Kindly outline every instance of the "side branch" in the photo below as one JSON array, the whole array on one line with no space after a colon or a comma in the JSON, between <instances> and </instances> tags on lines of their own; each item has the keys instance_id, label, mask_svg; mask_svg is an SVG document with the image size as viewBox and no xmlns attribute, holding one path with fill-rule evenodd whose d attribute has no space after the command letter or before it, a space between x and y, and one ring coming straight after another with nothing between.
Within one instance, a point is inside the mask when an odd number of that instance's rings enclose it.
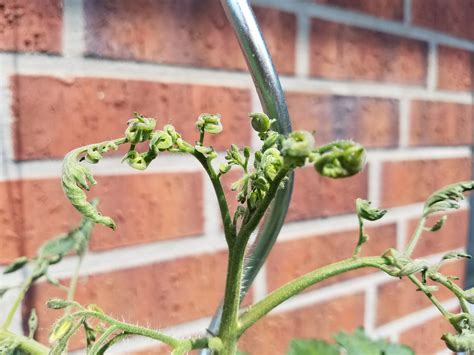
<instances>
[{"instance_id":1,"label":"side branch","mask_svg":"<svg viewBox=\"0 0 474 355\"><path fill-rule=\"evenodd\" d=\"M299 293L305 289L317 283L336 275L353 270L365 267L369 267L380 268L390 263L389 259L382 257L366 257L364 258L353 258L334 263L321 268L306 274L288 283L271 293L262 300L253 305L240 317L239 321L240 325L238 331L238 336L242 335L245 331L257 321L283 302Z\"/></svg>"}]
</instances>

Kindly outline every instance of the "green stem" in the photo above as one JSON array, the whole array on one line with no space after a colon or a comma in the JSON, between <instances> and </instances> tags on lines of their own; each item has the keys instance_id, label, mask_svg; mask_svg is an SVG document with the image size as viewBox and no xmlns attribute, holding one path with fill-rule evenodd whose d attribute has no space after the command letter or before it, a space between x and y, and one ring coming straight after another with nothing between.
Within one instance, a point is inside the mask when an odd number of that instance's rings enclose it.
<instances>
[{"instance_id":1,"label":"green stem","mask_svg":"<svg viewBox=\"0 0 474 355\"><path fill-rule=\"evenodd\" d=\"M50 350L49 348L34 340L21 335L14 334L6 330L0 330L0 342L6 340L10 340L13 342L18 343L21 350L25 353L31 355L48 355Z\"/></svg>"},{"instance_id":2,"label":"green stem","mask_svg":"<svg viewBox=\"0 0 474 355\"><path fill-rule=\"evenodd\" d=\"M98 312L94 311L83 310L75 312L71 316L78 317L94 317L108 323L116 328L128 333L139 335L158 340L169 345L174 348L179 346L182 341L180 340L164 334L147 328L136 325L132 325L124 322L119 321L103 313Z\"/></svg>"},{"instance_id":3,"label":"green stem","mask_svg":"<svg viewBox=\"0 0 474 355\"><path fill-rule=\"evenodd\" d=\"M28 277L22 284L20 291L13 305L10 309L8 314L6 318L0 327L0 330L5 331L9 328L13 320L15 314L22 302L25 296L33 281L33 273L31 273Z\"/></svg>"},{"instance_id":4,"label":"green stem","mask_svg":"<svg viewBox=\"0 0 474 355\"><path fill-rule=\"evenodd\" d=\"M355 258L359 256L360 254L361 249L366 240L366 238L364 234L364 229L362 217L358 216L359 228L359 237L358 242L354 251L353 256Z\"/></svg>"},{"instance_id":5,"label":"green stem","mask_svg":"<svg viewBox=\"0 0 474 355\"><path fill-rule=\"evenodd\" d=\"M88 352L89 355L94 355L98 353L102 346L114 332L118 330L118 328L117 327L113 325L104 331L104 332L100 337L100 338L95 341L93 345Z\"/></svg>"},{"instance_id":6,"label":"green stem","mask_svg":"<svg viewBox=\"0 0 474 355\"><path fill-rule=\"evenodd\" d=\"M333 276L353 270L365 267L372 267L377 268L389 264L389 260L383 257L365 257L363 258L353 258L344 260L334 263L313 271L293 280L271 293L266 297L252 306L240 317L239 321L240 325L238 331L238 336L240 336L251 326L261 318L283 302L299 293L305 289L315 284Z\"/></svg>"},{"instance_id":7,"label":"green stem","mask_svg":"<svg viewBox=\"0 0 474 355\"><path fill-rule=\"evenodd\" d=\"M193 156L194 155L201 164L205 170L209 177L211 181L217 198L222 220L223 221L224 231L225 236L228 246L231 247L235 239L235 234L234 232L232 219L229 210L227 202L223 188L218 176L214 170L210 163L205 156L198 152L194 152Z\"/></svg>"},{"instance_id":8,"label":"green stem","mask_svg":"<svg viewBox=\"0 0 474 355\"><path fill-rule=\"evenodd\" d=\"M447 318L451 315L450 314L442 305L438 300L432 293L424 291L425 288L422 282L417 279L415 275L412 274L407 277L417 286L419 290L423 292L433 304L440 312L443 316L443 317Z\"/></svg>"},{"instance_id":9,"label":"green stem","mask_svg":"<svg viewBox=\"0 0 474 355\"><path fill-rule=\"evenodd\" d=\"M414 250L423 231L425 223L426 223L426 217L422 217L418 223L418 224L414 233L413 234L411 239L404 252L404 256L408 258L410 257Z\"/></svg>"},{"instance_id":10,"label":"green stem","mask_svg":"<svg viewBox=\"0 0 474 355\"><path fill-rule=\"evenodd\" d=\"M74 301L74 297L77 286L78 279L79 277L79 271L82 264L83 259L83 255L79 255L79 259L70 282L69 285L67 296L67 301L71 302ZM65 314L69 314L70 312L71 307L70 306L66 308L65 313Z\"/></svg>"},{"instance_id":11,"label":"green stem","mask_svg":"<svg viewBox=\"0 0 474 355\"><path fill-rule=\"evenodd\" d=\"M235 354L238 336L236 336L238 329L238 315L240 304L240 296L244 259L247 244L251 234L254 231L277 192L281 182L287 174L288 170L282 169L273 181L271 186L265 197L248 222L244 224L239 232L234 245L229 250L228 268L221 323L219 334L224 346L219 354L231 355Z\"/></svg>"}]
</instances>

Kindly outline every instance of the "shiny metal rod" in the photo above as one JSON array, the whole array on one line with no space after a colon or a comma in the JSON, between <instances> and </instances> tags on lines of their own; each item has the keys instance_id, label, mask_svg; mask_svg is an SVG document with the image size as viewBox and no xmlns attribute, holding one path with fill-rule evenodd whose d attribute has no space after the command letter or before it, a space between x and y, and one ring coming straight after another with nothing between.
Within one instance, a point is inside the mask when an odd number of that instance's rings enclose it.
<instances>
[{"instance_id":1,"label":"shiny metal rod","mask_svg":"<svg viewBox=\"0 0 474 355\"><path fill-rule=\"evenodd\" d=\"M254 83L264 112L270 117L276 119L276 131L285 134L291 133L291 124L283 90L266 45L251 8L247 0L220 0L226 15L236 35ZM257 237L246 258L241 293L241 299L245 296L248 290L267 257L281 229L289 206L293 185L293 174L284 189L278 192L261 228L259 229ZM222 304L216 312L208 329L211 334L216 334L219 329L222 308ZM202 350L201 355L211 354L211 350Z\"/></svg>"}]
</instances>

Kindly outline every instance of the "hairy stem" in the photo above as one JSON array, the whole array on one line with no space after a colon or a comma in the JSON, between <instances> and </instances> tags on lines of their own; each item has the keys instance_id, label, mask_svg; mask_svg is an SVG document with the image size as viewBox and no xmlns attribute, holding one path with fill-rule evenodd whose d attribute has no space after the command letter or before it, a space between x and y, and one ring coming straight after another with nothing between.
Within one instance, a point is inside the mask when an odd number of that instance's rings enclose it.
<instances>
[{"instance_id":1,"label":"hairy stem","mask_svg":"<svg viewBox=\"0 0 474 355\"><path fill-rule=\"evenodd\" d=\"M14 342L19 344L19 348L25 353L31 355L48 355L50 350L49 348L34 340L21 335L14 334L6 330L0 330L0 342L7 340Z\"/></svg>"},{"instance_id":2,"label":"hairy stem","mask_svg":"<svg viewBox=\"0 0 474 355\"><path fill-rule=\"evenodd\" d=\"M404 256L408 258L410 257L414 250L423 231L426 221L426 217L422 217L419 221L415 231L413 234L411 239L404 252Z\"/></svg>"},{"instance_id":3,"label":"hairy stem","mask_svg":"<svg viewBox=\"0 0 474 355\"><path fill-rule=\"evenodd\" d=\"M20 291L11 308L10 309L6 318L0 327L0 330L7 331L10 326L13 320L15 314L22 302L28 290L33 282L33 273L31 273L26 280L22 283Z\"/></svg>"},{"instance_id":4,"label":"hairy stem","mask_svg":"<svg viewBox=\"0 0 474 355\"><path fill-rule=\"evenodd\" d=\"M233 244L235 239L235 236L232 219L230 214L229 209L223 188L218 175L216 173L208 160L199 152L195 152L194 155L204 168L210 179L214 189L218 203L224 228L224 232L228 247L230 248Z\"/></svg>"},{"instance_id":5,"label":"hairy stem","mask_svg":"<svg viewBox=\"0 0 474 355\"><path fill-rule=\"evenodd\" d=\"M93 345L88 352L89 355L93 355L97 354L103 345L105 343L106 343L110 336L119 329L115 326L113 325L104 331L104 332L100 337L100 338L95 341Z\"/></svg>"},{"instance_id":6,"label":"hairy stem","mask_svg":"<svg viewBox=\"0 0 474 355\"><path fill-rule=\"evenodd\" d=\"M94 311L85 310L81 310L72 314L72 316L77 317L94 317L101 320L106 322L115 327L125 332L132 334L141 335L150 338L158 340L169 345L174 348L180 345L182 341L180 340L164 334L147 328L136 325L134 325L119 321L103 313Z\"/></svg>"},{"instance_id":7,"label":"hairy stem","mask_svg":"<svg viewBox=\"0 0 474 355\"><path fill-rule=\"evenodd\" d=\"M417 286L419 290L423 292L433 304L440 312L443 316L443 317L447 318L450 316L450 312L447 311L442 305L439 301L432 293L428 292L425 291L425 288L422 282L418 280L418 278L414 275L409 275L408 278Z\"/></svg>"},{"instance_id":8,"label":"hairy stem","mask_svg":"<svg viewBox=\"0 0 474 355\"><path fill-rule=\"evenodd\" d=\"M79 271L81 267L83 259L83 255L79 255L79 259L70 282L67 294L67 301L72 302L74 299L75 292L77 287L78 277L79 279ZM70 312L71 307L67 307L65 311L65 314L69 314Z\"/></svg>"},{"instance_id":9,"label":"hairy stem","mask_svg":"<svg viewBox=\"0 0 474 355\"><path fill-rule=\"evenodd\" d=\"M282 169L274 179L270 188L266 195L247 223L243 225L235 240L235 244L229 250L230 255L228 262L228 267L224 300L221 324L219 335L223 342L224 347L219 354L231 355L235 354L236 349L238 325L238 315L240 304L240 295L244 260L247 243L251 234L256 228L261 220L265 212L278 191L281 182L287 174L288 170Z\"/></svg>"},{"instance_id":10,"label":"hairy stem","mask_svg":"<svg viewBox=\"0 0 474 355\"><path fill-rule=\"evenodd\" d=\"M253 305L240 317L239 321L240 325L238 331L238 336L242 335L247 329L273 309L288 299L296 295L305 289L328 278L353 270L365 267L370 267L379 268L389 263L388 259L381 257L366 257L362 258L353 258L347 259L334 263L313 271L293 280L276 290L260 301Z\"/></svg>"}]
</instances>

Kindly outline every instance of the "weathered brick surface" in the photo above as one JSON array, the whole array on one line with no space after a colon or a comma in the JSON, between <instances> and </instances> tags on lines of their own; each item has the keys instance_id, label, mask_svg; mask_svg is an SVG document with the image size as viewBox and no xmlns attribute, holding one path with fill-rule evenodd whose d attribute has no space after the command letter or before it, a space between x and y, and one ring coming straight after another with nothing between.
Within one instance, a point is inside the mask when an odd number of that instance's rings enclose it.
<instances>
[{"instance_id":1,"label":"weathered brick surface","mask_svg":"<svg viewBox=\"0 0 474 355\"><path fill-rule=\"evenodd\" d=\"M37 52L58 53L61 51L62 18L62 0L38 0L34 1L26 0L0 0L0 51Z\"/></svg>"},{"instance_id":2,"label":"weathered brick surface","mask_svg":"<svg viewBox=\"0 0 474 355\"><path fill-rule=\"evenodd\" d=\"M240 89L179 84L166 84L150 82L92 78L78 78L67 80L41 76L14 76L11 82L14 98L15 128L15 157L21 160L27 159L60 158L71 149L88 144L122 136L126 127L126 123L134 111L157 118L157 128L167 123L172 123L185 139L194 142L199 136L193 125L198 115L203 112L221 113L224 127L223 133L208 140L218 149L225 149L229 143L248 144L250 140L250 126L246 117L251 108L249 91ZM43 95L44 88L48 88L48 95Z\"/></svg>"},{"instance_id":3,"label":"weathered brick surface","mask_svg":"<svg viewBox=\"0 0 474 355\"><path fill-rule=\"evenodd\" d=\"M422 324L411 328L401 333L399 337L399 342L408 345L414 350L416 354L434 354L440 351L446 351L447 348L445 344L441 339L441 334L449 332L453 333L453 328L447 320L440 316L439 316L425 322Z\"/></svg>"},{"instance_id":4,"label":"weathered brick surface","mask_svg":"<svg viewBox=\"0 0 474 355\"><path fill-rule=\"evenodd\" d=\"M356 1L352 0L315 0L316 3L329 5L338 7L349 10L353 10L359 12L366 13L366 14L384 18L392 20L403 20L403 0L360 0Z\"/></svg>"},{"instance_id":5,"label":"weathered brick surface","mask_svg":"<svg viewBox=\"0 0 474 355\"><path fill-rule=\"evenodd\" d=\"M474 119L472 105L442 102L420 101L412 101L410 107L410 145L470 145L473 139Z\"/></svg>"},{"instance_id":6,"label":"weathered brick surface","mask_svg":"<svg viewBox=\"0 0 474 355\"><path fill-rule=\"evenodd\" d=\"M355 210L355 198L367 198L367 170L350 178L344 179L332 179L320 176L311 165L295 171L295 184L287 220L292 221L308 219L351 212Z\"/></svg>"},{"instance_id":7,"label":"weathered brick surface","mask_svg":"<svg viewBox=\"0 0 474 355\"><path fill-rule=\"evenodd\" d=\"M474 0L453 0L449 1L441 0L412 0L412 21L414 25L426 27L460 37L463 37L470 40L474 40L474 28L472 25L474 22Z\"/></svg>"},{"instance_id":8,"label":"weathered brick surface","mask_svg":"<svg viewBox=\"0 0 474 355\"><path fill-rule=\"evenodd\" d=\"M420 239L414 252L414 257L420 257L432 254L440 253L454 249L463 248L467 247L468 237L469 214L468 210L464 210L453 213L450 213L447 220L441 230L434 232L425 232ZM408 228L408 235L411 235L414 231L419 219L415 219L410 222ZM426 226L432 226L443 215L437 215L439 216L429 218Z\"/></svg>"},{"instance_id":9,"label":"weathered brick surface","mask_svg":"<svg viewBox=\"0 0 474 355\"><path fill-rule=\"evenodd\" d=\"M452 159L438 159L388 162L384 163L382 169L381 206L386 207L400 206L406 204L425 201L430 195L438 189L451 183L470 179L470 169L471 160L468 158L454 158Z\"/></svg>"},{"instance_id":10,"label":"weathered brick surface","mask_svg":"<svg viewBox=\"0 0 474 355\"><path fill-rule=\"evenodd\" d=\"M21 192L19 188L19 184L14 182L0 182L0 247L0 263L7 263L20 255L21 249L21 240L19 231L22 229L22 225L15 222L14 216L20 214L22 210L21 196Z\"/></svg>"},{"instance_id":11,"label":"weathered brick surface","mask_svg":"<svg viewBox=\"0 0 474 355\"><path fill-rule=\"evenodd\" d=\"M427 48L426 43L369 30L321 20L313 19L311 25L310 62L310 75L317 77L340 80L362 80L401 83L412 85L424 85L426 76L426 58Z\"/></svg>"},{"instance_id":12,"label":"weathered brick surface","mask_svg":"<svg viewBox=\"0 0 474 355\"><path fill-rule=\"evenodd\" d=\"M225 271L226 257L224 252L215 254L204 254L191 257L185 257L174 260L106 273L100 273L79 279L76 300L82 304L98 304L106 313L129 322L159 328L212 315L223 295ZM35 287L30 305L36 307L41 322L38 337L44 341L50 326L59 313L54 310L47 309L44 305L48 299L55 297L64 297L64 292L46 283L42 283ZM73 347L77 348L78 343Z\"/></svg>"},{"instance_id":13,"label":"weathered brick surface","mask_svg":"<svg viewBox=\"0 0 474 355\"><path fill-rule=\"evenodd\" d=\"M474 53L472 52L456 48L444 46L438 46L438 88L446 90L461 91L473 91Z\"/></svg>"},{"instance_id":14,"label":"weathered brick surface","mask_svg":"<svg viewBox=\"0 0 474 355\"><path fill-rule=\"evenodd\" d=\"M337 232L324 235L316 235L311 237L278 243L271 252L267 262L267 268L268 286L269 290L276 289L292 279L323 266L351 257L358 240L358 229L344 232ZM379 227L371 227L367 228L367 234L373 237L362 247L362 255L369 256L379 255L389 248L396 245L395 239L396 229L395 225L388 225ZM361 271L355 271L332 278L324 282L325 285L348 278L350 276L360 275ZM356 218L353 225L356 227ZM362 273L366 272L370 269L366 269Z\"/></svg>"},{"instance_id":15,"label":"weathered brick surface","mask_svg":"<svg viewBox=\"0 0 474 355\"><path fill-rule=\"evenodd\" d=\"M376 319L376 325L382 325L390 322L414 312L421 310L428 307L434 307L427 297L422 293L417 291L417 287L406 277L401 280L395 279L396 280L380 285L377 290ZM463 284L466 263L462 260L447 263L440 268L441 272L446 275L454 275L460 277L460 281L456 281L462 288ZM454 297L452 293L446 288L438 284L439 288L435 295L439 300L444 301ZM436 285L430 281L429 285Z\"/></svg>"},{"instance_id":16,"label":"weathered brick surface","mask_svg":"<svg viewBox=\"0 0 474 355\"><path fill-rule=\"evenodd\" d=\"M154 1L146 0L132 0L108 1L87 0L85 4L86 22L86 39L87 51L89 55L113 58L158 62L162 63L243 70L246 66L234 34L218 0L186 0L178 2L171 0ZM256 7L256 15L278 69L283 73L290 73L294 71L294 55L296 19L294 15L272 9Z\"/></svg>"},{"instance_id":17,"label":"weathered brick surface","mask_svg":"<svg viewBox=\"0 0 474 355\"><path fill-rule=\"evenodd\" d=\"M296 92L288 92L286 96L292 121L292 125L295 130L302 129L310 131L316 131L315 138L319 145L337 139L353 139L367 147L390 147L398 145L398 116L399 112L397 100L362 97L340 96L333 96Z\"/></svg>"},{"instance_id":18,"label":"weathered brick surface","mask_svg":"<svg viewBox=\"0 0 474 355\"><path fill-rule=\"evenodd\" d=\"M266 355L285 354L288 349L289 343L293 338L321 338L328 341L332 340L332 335L340 331L351 331L363 324L364 310L364 299L363 294L355 294L336 298L292 311L268 316L258 322L244 334L239 343L239 348L252 354Z\"/></svg>"},{"instance_id":19,"label":"weathered brick surface","mask_svg":"<svg viewBox=\"0 0 474 355\"><path fill-rule=\"evenodd\" d=\"M144 174L139 175L117 176L97 176L98 185L92 188L90 196L99 196L101 200L100 210L105 214L113 217L119 226L115 232L101 226L95 229L91 247L96 251L115 247L142 243L191 235L197 235L203 232L203 214L202 179L200 173L172 173ZM2 248L2 258L8 259L14 248L16 239L23 241L21 252L31 256L44 241L73 227L79 221L79 214L70 204L64 196L58 179L36 179L11 182L9 187L15 195L12 204L11 227L0 229L0 240L5 241L7 248ZM1 196L0 211L10 211L9 202Z\"/></svg>"}]
</instances>

